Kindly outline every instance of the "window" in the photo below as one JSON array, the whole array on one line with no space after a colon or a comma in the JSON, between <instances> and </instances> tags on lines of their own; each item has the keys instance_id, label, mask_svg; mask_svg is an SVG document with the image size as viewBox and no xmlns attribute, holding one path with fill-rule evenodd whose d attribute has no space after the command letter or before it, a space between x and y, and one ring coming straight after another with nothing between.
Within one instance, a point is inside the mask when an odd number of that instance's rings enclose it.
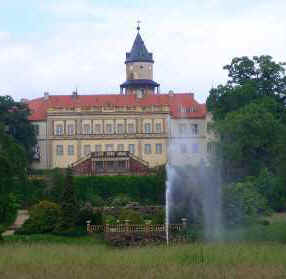
<instances>
[{"instance_id":1,"label":"window","mask_svg":"<svg viewBox=\"0 0 286 279\"><path fill-rule=\"evenodd\" d=\"M179 132L180 134L184 134L186 131L186 124L182 123L184 124L180 123L182 124L179 124Z\"/></svg>"},{"instance_id":2,"label":"window","mask_svg":"<svg viewBox=\"0 0 286 279\"><path fill-rule=\"evenodd\" d=\"M105 146L105 150L108 151L113 151L113 144L106 144Z\"/></svg>"},{"instance_id":3,"label":"window","mask_svg":"<svg viewBox=\"0 0 286 279\"><path fill-rule=\"evenodd\" d=\"M126 161L118 161L118 168L122 169L126 168Z\"/></svg>"},{"instance_id":4,"label":"window","mask_svg":"<svg viewBox=\"0 0 286 279\"><path fill-rule=\"evenodd\" d=\"M156 131L157 133L161 133L161 123L156 123Z\"/></svg>"},{"instance_id":5,"label":"window","mask_svg":"<svg viewBox=\"0 0 286 279\"><path fill-rule=\"evenodd\" d=\"M114 161L106 161L107 165L107 168L114 168Z\"/></svg>"},{"instance_id":6,"label":"window","mask_svg":"<svg viewBox=\"0 0 286 279\"><path fill-rule=\"evenodd\" d=\"M95 134L101 134L101 124L95 124Z\"/></svg>"},{"instance_id":7,"label":"window","mask_svg":"<svg viewBox=\"0 0 286 279\"><path fill-rule=\"evenodd\" d=\"M56 125L56 135L63 135L63 125Z\"/></svg>"},{"instance_id":8,"label":"window","mask_svg":"<svg viewBox=\"0 0 286 279\"><path fill-rule=\"evenodd\" d=\"M106 127L106 133L108 134L112 134L112 124L107 124Z\"/></svg>"},{"instance_id":9,"label":"window","mask_svg":"<svg viewBox=\"0 0 286 279\"><path fill-rule=\"evenodd\" d=\"M68 155L70 156L74 155L74 145L68 145Z\"/></svg>"},{"instance_id":10,"label":"window","mask_svg":"<svg viewBox=\"0 0 286 279\"><path fill-rule=\"evenodd\" d=\"M156 144L156 153L162 153L162 144Z\"/></svg>"},{"instance_id":11,"label":"window","mask_svg":"<svg viewBox=\"0 0 286 279\"><path fill-rule=\"evenodd\" d=\"M63 145L57 145L56 148L56 154L59 156L63 155L64 151L63 153Z\"/></svg>"},{"instance_id":12,"label":"window","mask_svg":"<svg viewBox=\"0 0 286 279\"><path fill-rule=\"evenodd\" d=\"M103 161L96 161L96 168L97 172L98 170L102 170L103 168Z\"/></svg>"},{"instance_id":13,"label":"window","mask_svg":"<svg viewBox=\"0 0 286 279\"><path fill-rule=\"evenodd\" d=\"M199 144L197 143L193 143L192 146L192 153L199 153Z\"/></svg>"},{"instance_id":14,"label":"window","mask_svg":"<svg viewBox=\"0 0 286 279\"><path fill-rule=\"evenodd\" d=\"M212 142L208 142L210 143L207 143L207 152L210 153L215 153L216 151L216 143Z\"/></svg>"},{"instance_id":15,"label":"window","mask_svg":"<svg viewBox=\"0 0 286 279\"><path fill-rule=\"evenodd\" d=\"M192 134L194 135L198 135L199 133L198 124L192 124L191 126Z\"/></svg>"},{"instance_id":16,"label":"window","mask_svg":"<svg viewBox=\"0 0 286 279\"><path fill-rule=\"evenodd\" d=\"M74 135L74 130L75 132L74 125L73 124L69 124L68 123L67 128L68 135Z\"/></svg>"},{"instance_id":17,"label":"window","mask_svg":"<svg viewBox=\"0 0 286 279\"><path fill-rule=\"evenodd\" d=\"M129 123L128 126L128 133L135 133L134 123L133 125L133 123Z\"/></svg>"},{"instance_id":18,"label":"window","mask_svg":"<svg viewBox=\"0 0 286 279\"><path fill-rule=\"evenodd\" d=\"M38 125L33 125L36 137L37 136L39 136L39 125L37 124Z\"/></svg>"},{"instance_id":19,"label":"window","mask_svg":"<svg viewBox=\"0 0 286 279\"><path fill-rule=\"evenodd\" d=\"M117 147L117 151L124 151L124 144L118 144Z\"/></svg>"},{"instance_id":20,"label":"window","mask_svg":"<svg viewBox=\"0 0 286 279\"><path fill-rule=\"evenodd\" d=\"M151 133L151 124L149 123L145 123L144 127L145 133Z\"/></svg>"},{"instance_id":21,"label":"window","mask_svg":"<svg viewBox=\"0 0 286 279\"><path fill-rule=\"evenodd\" d=\"M144 150L145 154L151 154L151 144L145 144L144 146Z\"/></svg>"},{"instance_id":22,"label":"window","mask_svg":"<svg viewBox=\"0 0 286 279\"><path fill-rule=\"evenodd\" d=\"M118 124L117 127L117 133L119 134L123 134L124 132L124 125L122 124Z\"/></svg>"},{"instance_id":23,"label":"window","mask_svg":"<svg viewBox=\"0 0 286 279\"><path fill-rule=\"evenodd\" d=\"M133 144L129 144L129 152L133 154L135 153L135 145Z\"/></svg>"},{"instance_id":24,"label":"window","mask_svg":"<svg viewBox=\"0 0 286 279\"><path fill-rule=\"evenodd\" d=\"M84 128L83 126L84 130L84 134L87 135L91 134L91 129L90 124L84 124Z\"/></svg>"},{"instance_id":25,"label":"window","mask_svg":"<svg viewBox=\"0 0 286 279\"><path fill-rule=\"evenodd\" d=\"M187 152L187 148L186 144L180 144L180 147L181 153L186 153Z\"/></svg>"},{"instance_id":26,"label":"window","mask_svg":"<svg viewBox=\"0 0 286 279\"><path fill-rule=\"evenodd\" d=\"M84 155L87 156L91 151L91 146L89 145L84 145Z\"/></svg>"},{"instance_id":27,"label":"window","mask_svg":"<svg viewBox=\"0 0 286 279\"><path fill-rule=\"evenodd\" d=\"M96 144L95 147L95 151L98 151L96 152L102 151L102 149L101 144Z\"/></svg>"}]
</instances>

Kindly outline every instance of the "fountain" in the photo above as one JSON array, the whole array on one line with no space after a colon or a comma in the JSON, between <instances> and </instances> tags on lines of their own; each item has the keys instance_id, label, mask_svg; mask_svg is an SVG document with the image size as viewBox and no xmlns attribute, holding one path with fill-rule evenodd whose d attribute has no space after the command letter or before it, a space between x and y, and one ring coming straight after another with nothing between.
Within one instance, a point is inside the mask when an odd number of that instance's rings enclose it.
<instances>
[{"instance_id":1,"label":"fountain","mask_svg":"<svg viewBox=\"0 0 286 279\"><path fill-rule=\"evenodd\" d=\"M193 225L202 227L205 240L219 240L222 234L221 207L221 184L219 167L215 167L210 163L210 159L204 156L198 139L192 135L191 129L184 129L180 131L180 124L184 126L183 121L168 119L169 136L168 153L168 163L166 167L167 176L166 187L166 240L169 245L169 224L180 222L182 217L186 217L189 223Z\"/></svg>"}]
</instances>

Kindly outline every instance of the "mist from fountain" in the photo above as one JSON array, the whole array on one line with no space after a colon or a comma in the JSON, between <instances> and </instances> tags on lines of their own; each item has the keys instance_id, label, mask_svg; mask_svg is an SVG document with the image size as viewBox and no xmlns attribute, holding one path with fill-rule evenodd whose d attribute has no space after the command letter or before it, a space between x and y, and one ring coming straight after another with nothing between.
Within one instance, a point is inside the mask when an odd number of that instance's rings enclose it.
<instances>
[{"instance_id":1,"label":"mist from fountain","mask_svg":"<svg viewBox=\"0 0 286 279\"><path fill-rule=\"evenodd\" d=\"M221 240L223 232L221 208L221 184L220 169L218 166L211 163L211 158L206 156L202 149L199 137L194 136L190 126L181 129L180 124L183 124L183 120L174 120L168 119L169 136L168 151L168 163L166 167L167 176L166 187L166 235L167 243L169 243L169 224L181 222L181 218L186 217L189 225L202 227L205 240Z\"/></svg>"}]
</instances>

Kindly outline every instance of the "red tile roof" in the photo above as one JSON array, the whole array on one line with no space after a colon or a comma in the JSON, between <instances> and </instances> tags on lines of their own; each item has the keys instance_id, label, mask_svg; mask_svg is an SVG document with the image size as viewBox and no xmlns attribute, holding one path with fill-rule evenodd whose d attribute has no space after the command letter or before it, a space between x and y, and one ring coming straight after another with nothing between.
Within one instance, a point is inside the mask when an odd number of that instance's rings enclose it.
<instances>
[{"instance_id":1,"label":"red tile roof","mask_svg":"<svg viewBox=\"0 0 286 279\"><path fill-rule=\"evenodd\" d=\"M45 97L35 99L28 101L28 105L32 113L28 119L32 121L39 121L47 119L47 110L50 108L67 108L90 107L106 105L121 106L132 106L169 105L170 109L170 113L173 118L204 118L206 114L206 108L205 104L199 104L194 98L192 93L175 93L173 94L163 94L148 96L141 99L136 98L136 96L132 95L127 96L123 95L78 95L76 98L71 95L52 95L45 99ZM193 107L196 110L192 112L179 112L177 108L181 106L187 108Z\"/></svg>"}]
</instances>

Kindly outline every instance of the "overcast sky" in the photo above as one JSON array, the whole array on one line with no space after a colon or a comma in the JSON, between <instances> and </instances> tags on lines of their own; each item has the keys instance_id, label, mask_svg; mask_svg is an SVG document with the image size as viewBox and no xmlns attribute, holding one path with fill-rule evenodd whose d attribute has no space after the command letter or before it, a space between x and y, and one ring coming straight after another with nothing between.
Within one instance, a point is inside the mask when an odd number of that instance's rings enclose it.
<instances>
[{"instance_id":1,"label":"overcast sky","mask_svg":"<svg viewBox=\"0 0 286 279\"><path fill-rule=\"evenodd\" d=\"M179 93L186 92L194 92L197 99L204 103L210 88L226 81L227 73L221 68L230 62L232 58L238 56L271 55L275 61L286 61L286 0L179 0L175 1L163 0L29 0L1 0L0 8L0 94L11 95L17 100L21 98L34 98L42 96L44 91L48 91L52 94L70 94L77 87L80 94L88 94L119 93L119 84L125 81L125 53L130 50L136 35L136 20L141 19L141 34L147 48L154 55L154 80L161 84L161 92L172 90Z\"/></svg>"}]
</instances>

